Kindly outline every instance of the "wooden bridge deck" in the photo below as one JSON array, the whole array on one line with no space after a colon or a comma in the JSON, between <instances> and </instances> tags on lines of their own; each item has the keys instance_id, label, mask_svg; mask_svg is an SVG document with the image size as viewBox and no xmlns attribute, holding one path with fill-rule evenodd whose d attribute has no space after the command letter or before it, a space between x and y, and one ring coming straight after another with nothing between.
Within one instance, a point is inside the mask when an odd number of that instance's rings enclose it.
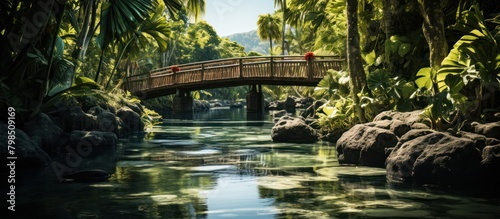
<instances>
[{"instance_id":1,"label":"wooden bridge deck","mask_svg":"<svg viewBox=\"0 0 500 219\"><path fill-rule=\"evenodd\" d=\"M256 84L285 85L316 86L329 69L342 70L345 60L335 56L316 56L312 61L305 60L303 56L261 56L259 57L249 57L224 59L178 65L180 71L173 73L171 67L166 67L154 70L150 72L129 77L125 85L127 90L142 99L147 99L170 94L175 94L177 90L187 91L234 86Z\"/></svg>"}]
</instances>

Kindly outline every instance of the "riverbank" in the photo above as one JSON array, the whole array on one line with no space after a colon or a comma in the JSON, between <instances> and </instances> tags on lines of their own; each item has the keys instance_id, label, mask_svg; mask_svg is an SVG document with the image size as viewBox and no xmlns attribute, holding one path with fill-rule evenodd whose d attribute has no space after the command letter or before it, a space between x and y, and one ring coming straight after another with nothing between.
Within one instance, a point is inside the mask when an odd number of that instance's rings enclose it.
<instances>
[{"instance_id":1,"label":"riverbank","mask_svg":"<svg viewBox=\"0 0 500 219\"><path fill-rule=\"evenodd\" d=\"M16 126L9 127L7 123L0 122L0 131L5 134L9 128L15 133L15 147L13 153L15 154L18 170L29 169L50 165L58 170L58 177L61 182L63 175L80 169L76 163L84 157L91 156L103 149L116 147L120 139L132 135L144 133L145 127L154 123L159 117L154 112L144 108L139 102L123 97L118 97L114 102L92 96L70 96L53 104L30 120L22 122L18 120ZM1 135L0 144L3 149L0 154L4 157L8 156L7 146L8 140L6 135Z\"/></svg>"},{"instance_id":2,"label":"riverbank","mask_svg":"<svg viewBox=\"0 0 500 219\"><path fill-rule=\"evenodd\" d=\"M487 123L471 122L464 122L459 130L438 131L430 129L426 122L420 115L422 111L405 112L385 111L376 116L372 122L355 125L345 132L340 132L325 133L318 124L316 111L322 103L318 101L309 107L314 109L307 110L298 118L286 116L286 113L275 113L275 124L272 130L273 140L277 142L316 142L320 139L336 143L337 156L340 164L384 168L387 172L387 180L391 181L433 185L440 186L469 186L478 187L483 186L496 187L500 181L497 176L497 171L500 167L500 113L488 117Z\"/></svg>"}]
</instances>

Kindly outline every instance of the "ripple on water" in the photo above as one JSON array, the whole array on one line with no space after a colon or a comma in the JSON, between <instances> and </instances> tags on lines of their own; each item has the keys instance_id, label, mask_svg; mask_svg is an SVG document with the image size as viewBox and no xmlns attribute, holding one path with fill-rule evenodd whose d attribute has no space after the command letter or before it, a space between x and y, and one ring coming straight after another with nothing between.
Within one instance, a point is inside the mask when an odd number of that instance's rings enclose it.
<instances>
[{"instance_id":1,"label":"ripple on water","mask_svg":"<svg viewBox=\"0 0 500 219\"><path fill-rule=\"evenodd\" d=\"M204 166L186 167L169 167L169 168L177 170L183 170L197 172L214 172L229 169L235 169L236 167L232 165L208 165Z\"/></svg>"},{"instance_id":2,"label":"ripple on water","mask_svg":"<svg viewBox=\"0 0 500 219\"><path fill-rule=\"evenodd\" d=\"M116 166L119 167L149 167L154 166L154 162L150 161L119 161Z\"/></svg>"},{"instance_id":3,"label":"ripple on water","mask_svg":"<svg viewBox=\"0 0 500 219\"><path fill-rule=\"evenodd\" d=\"M202 143L190 140L171 140L167 141L163 141L165 142L161 143L161 146L168 147L178 147L195 146L199 146L203 145Z\"/></svg>"},{"instance_id":4,"label":"ripple on water","mask_svg":"<svg viewBox=\"0 0 500 219\"><path fill-rule=\"evenodd\" d=\"M317 173L321 175L328 176L335 176L335 177L343 175L348 176L385 176L386 174L386 170L382 168L365 167L349 166L341 166L337 167L334 167L322 168L314 171Z\"/></svg>"},{"instance_id":5,"label":"ripple on water","mask_svg":"<svg viewBox=\"0 0 500 219\"><path fill-rule=\"evenodd\" d=\"M192 151L180 151L176 152L176 155L183 156L197 156L195 157L203 156L207 156L221 154L221 152L220 150L208 149L202 149L204 150Z\"/></svg>"}]
</instances>

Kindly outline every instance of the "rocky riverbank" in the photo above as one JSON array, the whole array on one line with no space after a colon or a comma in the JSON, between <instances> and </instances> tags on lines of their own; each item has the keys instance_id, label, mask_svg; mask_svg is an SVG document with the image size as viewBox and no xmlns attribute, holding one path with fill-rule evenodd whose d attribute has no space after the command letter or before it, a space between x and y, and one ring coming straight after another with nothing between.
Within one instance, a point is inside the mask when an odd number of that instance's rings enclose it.
<instances>
[{"instance_id":1,"label":"rocky riverbank","mask_svg":"<svg viewBox=\"0 0 500 219\"><path fill-rule=\"evenodd\" d=\"M17 158L16 167L22 169L32 168L49 165L53 160L53 158L66 156L72 152L83 154L89 156L90 152L95 153L99 149L117 146L119 138L124 138L130 135L143 133L145 126L144 120L151 120L147 116L144 109L140 103L123 101L113 105L95 101L90 98L84 97L70 101L59 102L43 113L38 114L35 118L22 124L17 124L15 131L15 154ZM7 135L0 135L0 156L7 157ZM6 123L0 122L0 133L7 133L8 127Z\"/></svg>"},{"instance_id":2,"label":"rocky riverbank","mask_svg":"<svg viewBox=\"0 0 500 219\"><path fill-rule=\"evenodd\" d=\"M420 117L420 111L404 112L385 111L376 116L372 122L356 125L338 137L330 138L328 133L322 133L316 123L306 110L300 118L292 118L280 112L275 113L275 124L271 134L274 141L281 142L315 142L321 139L336 142L337 154L340 164L386 168L388 180L393 181L413 182L418 184L449 185L495 185L500 182L497 176L500 168L500 115L490 116L488 122L483 124L476 122L466 123L460 131L437 131L430 129ZM321 105L322 101L318 101L310 106L310 114Z\"/></svg>"}]
</instances>

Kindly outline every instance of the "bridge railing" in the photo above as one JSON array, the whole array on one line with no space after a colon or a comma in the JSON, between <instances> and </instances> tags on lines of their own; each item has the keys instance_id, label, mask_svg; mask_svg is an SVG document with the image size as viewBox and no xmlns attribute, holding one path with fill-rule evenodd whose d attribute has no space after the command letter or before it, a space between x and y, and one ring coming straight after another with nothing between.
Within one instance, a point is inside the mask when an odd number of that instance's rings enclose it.
<instances>
[{"instance_id":1,"label":"bridge railing","mask_svg":"<svg viewBox=\"0 0 500 219\"><path fill-rule=\"evenodd\" d=\"M213 81L221 81L239 78L265 79L277 80L284 79L309 80L318 79L323 77L327 70L332 69L341 70L344 59L334 56L317 56L312 60L305 60L303 56L260 56L256 57L250 57L234 58L215 60L178 65L181 71L173 72L171 66L157 69L150 71L150 72L128 77L127 84L127 89L133 93L137 91L141 91L168 86L174 86L183 84L202 83L209 83Z\"/></svg>"}]
</instances>

